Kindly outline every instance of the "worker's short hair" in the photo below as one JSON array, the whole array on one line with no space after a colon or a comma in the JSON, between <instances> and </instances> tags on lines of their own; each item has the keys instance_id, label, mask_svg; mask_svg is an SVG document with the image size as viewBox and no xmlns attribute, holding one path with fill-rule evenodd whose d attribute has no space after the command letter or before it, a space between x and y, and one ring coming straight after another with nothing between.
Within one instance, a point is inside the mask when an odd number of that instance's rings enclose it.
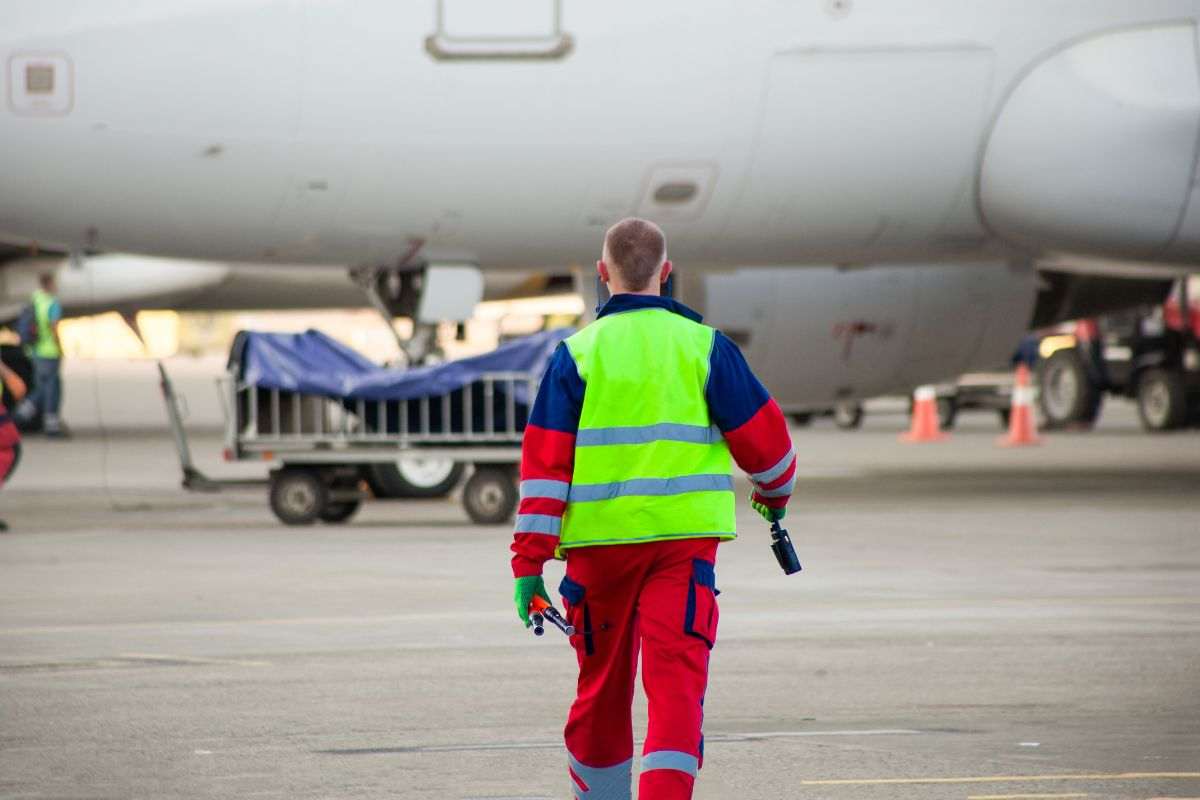
<instances>
[{"instance_id":1,"label":"worker's short hair","mask_svg":"<svg viewBox=\"0 0 1200 800\"><path fill-rule=\"evenodd\" d=\"M654 223L647 220L632 217L621 220L607 231L605 239L605 249L612 262L608 268L616 270L623 284L632 291L640 291L646 289L666 258L666 241L662 230Z\"/></svg>"},{"instance_id":2,"label":"worker's short hair","mask_svg":"<svg viewBox=\"0 0 1200 800\"><path fill-rule=\"evenodd\" d=\"M39 276L39 283L43 290L50 290L54 285L55 281L55 277L53 273L41 273Z\"/></svg>"}]
</instances>

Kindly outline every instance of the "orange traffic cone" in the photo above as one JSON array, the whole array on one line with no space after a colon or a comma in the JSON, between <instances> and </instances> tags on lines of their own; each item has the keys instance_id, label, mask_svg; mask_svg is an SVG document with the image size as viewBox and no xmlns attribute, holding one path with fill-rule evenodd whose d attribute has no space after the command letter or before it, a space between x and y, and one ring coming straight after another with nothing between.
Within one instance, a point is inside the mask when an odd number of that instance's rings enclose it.
<instances>
[{"instance_id":1,"label":"orange traffic cone","mask_svg":"<svg viewBox=\"0 0 1200 800\"><path fill-rule=\"evenodd\" d=\"M1037 435L1033 409L1033 392L1028 366L1022 363L1017 366L1015 384L1013 389L1009 421L1009 433L996 442L1001 446L1019 446L1040 444L1040 439Z\"/></svg>"},{"instance_id":2,"label":"orange traffic cone","mask_svg":"<svg viewBox=\"0 0 1200 800\"><path fill-rule=\"evenodd\" d=\"M933 386L920 386L914 392L914 400L910 431L900 437L902 441L916 443L941 441L949 437L940 430L937 410L936 391Z\"/></svg>"}]
</instances>

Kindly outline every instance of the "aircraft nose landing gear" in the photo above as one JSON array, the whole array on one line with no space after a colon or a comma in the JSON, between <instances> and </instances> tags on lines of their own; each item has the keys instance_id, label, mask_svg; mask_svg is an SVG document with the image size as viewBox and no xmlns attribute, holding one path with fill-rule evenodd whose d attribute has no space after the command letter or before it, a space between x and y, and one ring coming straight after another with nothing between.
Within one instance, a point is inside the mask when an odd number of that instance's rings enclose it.
<instances>
[{"instance_id":1,"label":"aircraft nose landing gear","mask_svg":"<svg viewBox=\"0 0 1200 800\"><path fill-rule=\"evenodd\" d=\"M363 289L372 307L378 312L393 335L407 365L416 366L426 363L435 352L437 325L441 322L464 322L470 318L483 295L484 282L479 268L473 264L426 264L417 266L385 267L381 266L353 268L350 273L352 280ZM405 338L394 328L393 321L398 316L412 319L413 329L411 336Z\"/></svg>"}]
</instances>

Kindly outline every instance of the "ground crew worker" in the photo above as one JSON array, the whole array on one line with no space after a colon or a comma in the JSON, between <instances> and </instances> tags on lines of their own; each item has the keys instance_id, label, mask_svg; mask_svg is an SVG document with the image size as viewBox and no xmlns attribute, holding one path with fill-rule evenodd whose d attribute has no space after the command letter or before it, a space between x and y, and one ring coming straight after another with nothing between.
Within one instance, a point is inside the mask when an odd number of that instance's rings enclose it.
<instances>
[{"instance_id":1,"label":"ground crew worker","mask_svg":"<svg viewBox=\"0 0 1200 800\"><path fill-rule=\"evenodd\" d=\"M579 800L614 800L631 797L633 742L631 708L639 648L650 715L639 779L639 800L689 799L703 756L702 718L709 659L719 624L714 567L718 542L735 538L735 499L730 455L755 483L751 504L769 521L782 517L794 483L795 457L784 417L730 340L702 323L699 314L659 292L671 269L662 230L649 221L628 218L609 229L597 270L612 294L594 322L559 344L543 378L523 440L520 502L512 548L516 611L528 627L528 605L535 594L546 597L541 568L555 554L566 557L566 575L560 587L579 665L577 693L565 730L570 783Z\"/></svg>"},{"instance_id":2,"label":"ground crew worker","mask_svg":"<svg viewBox=\"0 0 1200 800\"><path fill-rule=\"evenodd\" d=\"M66 430L60 419L60 409L62 397L61 382L61 364L63 352L57 327L63 316L62 307L56 295L56 283L53 275L47 273L39 276L39 288L33 292L32 301L36 333L30 352L34 368L33 389L17 410L17 416L24 424L41 414L44 433L49 437L66 436Z\"/></svg>"}]
</instances>

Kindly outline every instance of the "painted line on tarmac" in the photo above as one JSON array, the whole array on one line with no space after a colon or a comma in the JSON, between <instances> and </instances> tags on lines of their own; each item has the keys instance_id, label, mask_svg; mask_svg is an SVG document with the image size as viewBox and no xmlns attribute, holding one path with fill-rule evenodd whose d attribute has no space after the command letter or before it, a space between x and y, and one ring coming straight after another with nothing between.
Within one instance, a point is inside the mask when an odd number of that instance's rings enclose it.
<instances>
[{"instance_id":1,"label":"painted line on tarmac","mask_svg":"<svg viewBox=\"0 0 1200 800\"><path fill-rule=\"evenodd\" d=\"M333 616L278 618L258 618L195 620L170 620L141 622L81 624L0 628L0 636L147 630L171 629L309 625L372 625L390 623L421 622L446 622L467 619L506 619L512 616L511 612L480 612L467 609L462 611L420 612L367 616Z\"/></svg>"},{"instance_id":2,"label":"painted line on tarmac","mask_svg":"<svg viewBox=\"0 0 1200 800\"><path fill-rule=\"evenodd\" d=\"M911 729L868 729L866 730L847 730L783 731L750 733L716 734L704 737L706 742L729 742L752 741L766 739L797 738L819 736L872 736L895 735L917 735L924 732Z\"/></svg>"},{"instance_id":3,"label":"painted line on tarmac","mask_svg":"<svg viewBox=\"0 0 1200 800\"><path fill-rule=\"evenodd\" d=\"M98 658L54 661L0 661L0 672L13 672L51 670L107 669L143 666L236 666L259 667L270 666L269 662L259 660L197 657L167 654L126 653L115 656Z\"/></svg>"},{"instance_id":4,"label":"painted line on tarmac","mask_svg":"<svg viewBox=\"0 0 1200 800\"><path fill-rule=\"evenodd\" d=\"M261 667L270 666L269 662L258 660L230 658L183 656L184 655L141 653L124 653L119 656L120 659L135 662L160 663L166 665L208 665L231 666L248 666Z\"/></svg>"},{"instance_id":5,"label":"painted line on tarmac","mask_svg":"<svg viewBox=\"0 0 1200 800\"><path fill-rule=\"evenodd\" d=\"M330 749L314 751L320 754L335 755L368 755L434 753L547 749L562 749L564 745L561 740L549 741L483 743L469 744L421 745L382 747ZM705 735L705 743L734 743L776 739L809 737L919 735L922 731L906 729L867 729L863 730L827 730L756 732ZM644 740L635 740L635 746L644 744Z\"/></svg>"},{"instance_id":6,"label":"painted line on tarmac","mask_svg":"<svg viewBox=\"0 0 1200 800\"><path fill-rule=\"evenodd\" d=\"M0 627L0 636L45 635L50 634L173 629L273 626L352 625L372 625L419 622L447 622L468 619L507 619L512 612L460 611L428 612L366 616L321 616L317 617L186 620L34 626ZM1175 606L1200 605L1200 596L1122 597L1033 597L1016 597L971 598L966 604L955 601L954 608L969 609L1002 605L1025 606L1067 605L1072 606ZM943 608L948 606L948 600L923 598L862 602L855 602L850 605L856 609L889 608ZM780 618L796 615L781 613Z\"/></svg>"},{"instance_id":7,"label":"painted line on tarmac","mask_svg":"<svg viewBox=\"0 0 1200 800\"><path fill-rule=\"evenodd\" d=\"M988 776L848 779L802 780L798 784L811 786L862 785L964 784L983 783L1012 783L1058 781L1081 781L1140 780L1168 779L1179 780L1200 779L1200 772L1129 772L1125 773L1096 773Z\"/></svg>"},{"instance_id":8,"label":"painted line on tarmac","mask_svg":"<svg viewBox=\"0 0 1200 800\"><path fill-rule=\"evenodd\" d=\"M1014 794L992 795L969 795L967 800L1043 800L1073 798L1085 798L1090 796L1086 793L1057 793L1053 794Z\"/></svg>"}]
</instances>

